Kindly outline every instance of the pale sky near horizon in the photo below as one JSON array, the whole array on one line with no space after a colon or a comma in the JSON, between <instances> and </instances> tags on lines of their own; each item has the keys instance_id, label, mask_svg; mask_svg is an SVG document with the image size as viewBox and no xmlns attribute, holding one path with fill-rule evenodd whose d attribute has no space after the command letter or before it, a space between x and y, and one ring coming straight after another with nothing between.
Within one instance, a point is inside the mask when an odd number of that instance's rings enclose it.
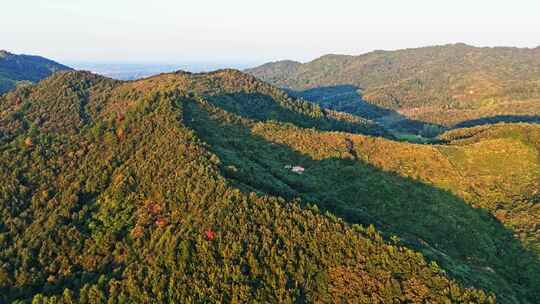
<instances>
[{"instance_id":1,"label":"pale sky near horizon","mask_svg":"<svg viewBox=\"0 0 540 304\"><path fill-rule=\"evenodd\" d=\"M0 48L16 53L35 54L45 56L59 61L180 63L185 62L262 62L279 59L310 60L328 53L359 54L378 49L396 49L461 42L479 46L501 46L536 47L540 45L540 1L526 0L501 1L495 0L455 0L451 1L423 0L335 0L331 1L305 0L191 0L3 0L0 10Z\"/></svg>"}]
</instances>

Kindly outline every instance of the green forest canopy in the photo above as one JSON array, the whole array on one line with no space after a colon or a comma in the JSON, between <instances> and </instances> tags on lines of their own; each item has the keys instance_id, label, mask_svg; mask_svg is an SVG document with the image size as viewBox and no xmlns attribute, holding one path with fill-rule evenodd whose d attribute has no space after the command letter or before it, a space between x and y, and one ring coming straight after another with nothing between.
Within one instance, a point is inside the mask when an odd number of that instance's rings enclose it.
<instances>
[{"instance_id":1,"label":"green forest canopy","mask_svg":"<svg viewBox=\"0 0 540 304\"><path fill-rule=\"evenodd\" d=\"M443 127L469 126L497 122L540 122L540 48L526 49L502 47L490 48L479 48L461 44L448 45L391 51L376 51L357 56L339 55L327 55L303 64L291 61L269 63L246 71L265 81L290 90L295 94L329 108L371 118L378 118L388 126L397 129L417 132L423 130L422 122Z\"/></svg>"},{"instance_id":2,"label":"green forest canopy","mask_svg":"<svg viewBox=\"0 0 540 304\"><path fill-rule=\"evenodd\" d=\"M0 98L0 210L0 302L66 303L193 302L331 302L380 303L384 302L491 303L532 303L539 297L538 234L536 224L538 193L521 190L538 182L538 127L530 125L506 125L454 131L443 136L449 143L434 146L405 144L363 134L378 135L377 125L355 117L323 110L238 71L226 70L205 74L172 73L132 82L121 82L82 72L60 72L34 86L20 88ZM525 157L510 160L496 153L477 179L469 162L502 148L511 147ZM524 169L519 179L495 180L509 165ZM306 167L303 175L289 171L287 164ZM486 202L481 190L494 194ZM529 219L514 216L520 212L532 215ZM512 182L512 189L498 188L507 182Z\"/></svg>"}]
</instances>

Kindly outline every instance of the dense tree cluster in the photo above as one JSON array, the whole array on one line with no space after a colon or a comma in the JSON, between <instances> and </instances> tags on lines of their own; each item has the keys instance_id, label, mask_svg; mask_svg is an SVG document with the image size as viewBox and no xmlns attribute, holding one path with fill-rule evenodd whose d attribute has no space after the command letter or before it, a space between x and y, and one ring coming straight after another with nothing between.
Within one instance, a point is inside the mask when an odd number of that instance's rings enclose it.
<instances>
[{"instance_id":1,"label":"dense tree cluster","mask_svg":"<svg viewBox=\"0 0 540 304\"><path fill-rule=\"evenodd\" d=\"M281 91L238 72L226 70L208 74L168 74L134 82L120 82L81 72L59 73L36 86L21 88L0 98L0 256L0 302L31 303L222 303L270 302L283 303L325 302L378 303L495 303L531 303L538 298L538 262L506 228L487 212L476 208L450 192L411 178L425 154L409 161L405 156L425 147L343 132L343 121L356 126L355 117L326 111L291 97ZM466 149L469 135L448 134L446 149ZM398 146L402 158L377 162ZM391 173L387 164L395 161L408 170ZM306 168L302 175L287 169L288 164Z\"/></svg>"}]
</instances>

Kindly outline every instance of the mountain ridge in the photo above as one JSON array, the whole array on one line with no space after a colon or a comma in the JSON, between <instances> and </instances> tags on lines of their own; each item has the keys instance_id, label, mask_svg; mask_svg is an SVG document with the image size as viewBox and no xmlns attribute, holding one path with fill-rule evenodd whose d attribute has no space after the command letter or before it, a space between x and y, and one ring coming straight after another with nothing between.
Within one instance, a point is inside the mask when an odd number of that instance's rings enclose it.
<instances>
[{"instance_id":1,"label":"mountain ridge","mask_svg":"<svg viewBox=\"0 0 540 304\"><path fill-rule=\"evenodd\" d=\"M540 109L540 53L538 48L486 47L482 48L461 44L446 45L391 51L375 51L356 56L346 55L327 55L305 63L297 64L268 64L245 71L265 81L294 92L296 96L305 97L325 107L362 116L366 107L378 107L385 111L397 112L389 116L382 113L379 119L392 121L387 125L391 128L397 123L403 122L404 118L447 128L451 128L468 121L484 119L488 117L522 116L524 121L540 121L538 118L526 118L526 114L539 116ZM336 99L331 95L325 95L326 89L351 86L342 93L348 95ZM320 90L319 96L313 97L314 90ZM303 93L310 91L309 96Z\"/></svg>"},{"instance_id":2,"label":"mountain ridge","mask_svg":"<svg viewBox=\"0 0 540 304\"><path fill-rule=\"evenodd\" d=\"M272 197L240 192L226 184L218 169L219 159L208 152L195 133L183 126L185 105L196 102L196 96L179 90L174 84L190 85L184 74L171 74L140 81L119 82L82 72L59 73L33 87L22 88L1 98L2 113L23 111L18 115L1 115L2 153L3 196L0 204L6 225L1 225L2 236L0 242L9 249L0 253L3 300L27 299L36 302L93 302L102 299L144 301L241 301L257 299L263 301L331 301L347 295L349 299L378 296L361 287L352 294L343 294L344 288L341 284L353 280L371 282L372 290L391 290L372 273L379 268L378 256L369 256L369 250L380 252L382 260L388 253L392 267L413 267L403 271L403 299L437 298L440 294L456 300L493 301L481 292L464 290L443 278L434 265L429 266L404 249L387 249L373 229L366 232L374 241L359 235L364 229L358 226L354 231L338 221L324 219L315 208L311 211ZM84 107L91 118L81 125L76 111L66 111L77 118L44 116L39 109L58 102L67 109ZM63 91L66 85L78 89L73 98L68 93L65 100L56 100L53 87ZM363 270L355 265L364 258L363 251L374 264ZM430 286L434 293L416 293L413 286ZM19 162L29 165L14 175L8 172ZM319 254L320 250L339 256L344 264ZM325 243L315 247L300 245L306 240ZM29 100L30 104L10 103L18 97ZM204 239L204 231L211 231L215 240ZM166 285L187 286L191 288L169 289ZM9 123L21 119L26 122L18 126ZM212 76L198 80L212 83ZM13 242L15 236L28 242ZM30 259L28 263L17 263L26 258ZM156 284L145 282L150 277ZM378 273L389 279L388 274Z\"/></svg>"},{"instance_id":3,"label":"mountain ridge","mask_svg":"<svg viewBox=\"0 0 540 304\"><path fill-rule=\"evenodd\" d=\"M506 131L472 130L453 131L444 140L476 140L484 144L436 146L401 143L367 134L346 132L351 125L337 122L317 106L289 96L286 92L233 69L209 73L170 73L135 81L117 81L85 72L59 72L33 86L19 88L0 97L0 175L2 179L0 202L0 244L7 250L0 252L1 301L95 302L106 299L142 302L155 300L168 301L246 302L252 300L276 302L398 301L535 303L538 262L525 240L536 242L534 220L518 222L512 213L535 206L524 204L511 205L498 192L499 182L490 178L509 167L532 169L536 155L528 146L515 145L522 158L499 158L477 185L459 177L473 169L468 161L514 145L514 137L536 146L539 129L529 125L499 126ZM503 198L499 205L471 199L476 190L485 188ZM534 182L534 174L507 180L518 190ZM304 165L304 174L291 172L287 165ZM445 159L459 160L455 168ZM512 141L492 142L508 138Z\"/></svg>"},{"instance_id":4,"label":"mountain ridge","mask_svg":"<svg viewBox=\"0 0 540 304\"><path fill-rule=\"evenodd\" d=\"M4 50L0 50L0 95L18 86L37 82L49 76L56 71L63 70L71 70L71 68L41 56L29 55L17 55Z\"/></svg>"}]
</instances>

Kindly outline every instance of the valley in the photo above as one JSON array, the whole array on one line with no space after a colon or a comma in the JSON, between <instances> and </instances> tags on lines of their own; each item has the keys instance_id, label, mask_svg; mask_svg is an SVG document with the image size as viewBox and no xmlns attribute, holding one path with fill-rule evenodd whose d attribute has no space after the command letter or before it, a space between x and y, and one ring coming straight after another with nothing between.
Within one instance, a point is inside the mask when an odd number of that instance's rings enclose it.
<instances>
[{"instance_id":1,"label":"valley","mask_svg":"<svg viewBox=\"0 0 540 304\"><path fill-rule=\"evenodd\" d=\"M273 62L245 71L261 79L291 91L293 95L318 103L326 107L365 117L378 117L387 128L395 130L399 133L426 134L432 137L452 128L466 127L499 122L539 122L540 48L528 49L497 47L493 48L479 48L459 43L446 45L393 51L376 51L357 56L343 55L326 55L304 64L292 61ZM389 117L385 113L394 114Z\"/></svg>"}]
</instances>

